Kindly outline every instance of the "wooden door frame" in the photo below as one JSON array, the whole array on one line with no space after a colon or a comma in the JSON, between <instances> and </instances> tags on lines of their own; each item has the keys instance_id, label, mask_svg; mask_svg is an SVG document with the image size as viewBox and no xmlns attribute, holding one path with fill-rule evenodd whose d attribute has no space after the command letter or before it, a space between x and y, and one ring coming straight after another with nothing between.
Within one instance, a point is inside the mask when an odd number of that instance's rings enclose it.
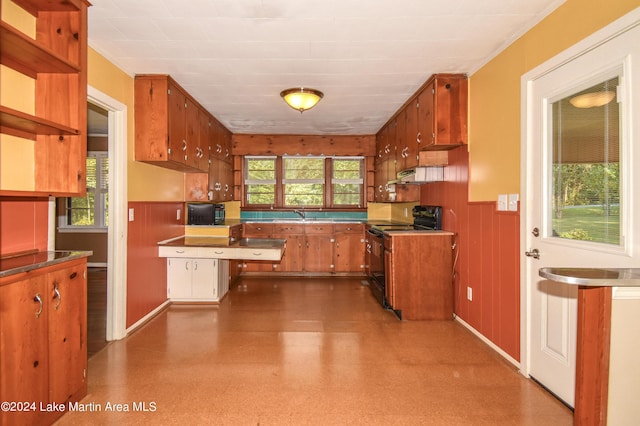
<instances>
[{"instance_id":1,"label":"wooden door frame","mask_svg":"<svg viewBox=\"0 0 640 426\"><path fill-rule=\"evenodd\" d=\"M126 337L127 331L126 326L127 262L128 208L127 179L127 154L128 150L127 135L127 106L94 88L89 85L87 95L90 102L108 111L109 188L109 212L107 265L107 322L106 337L108 341L121 339Z\"/></svg>"}]
</instances>

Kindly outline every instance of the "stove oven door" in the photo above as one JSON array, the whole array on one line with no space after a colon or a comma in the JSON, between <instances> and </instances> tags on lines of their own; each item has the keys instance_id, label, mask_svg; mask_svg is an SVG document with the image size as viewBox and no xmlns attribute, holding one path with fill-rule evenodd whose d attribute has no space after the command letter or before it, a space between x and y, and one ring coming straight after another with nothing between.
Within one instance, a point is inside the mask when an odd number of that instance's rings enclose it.
<instances>
[{"instance_id":1,"label":"stove oven door","mask_svg":"<svg viewBox=\"0 0 640 426\"><path fill-rule=\"evenodd\" d=\"M385 299L385 282L384 259L384 254L383 235L369 229L367 236L367 250L366 248L368 270L367 272L371 291L374 296L383 307L386 306Z\"/></svg>"}]
</instances>

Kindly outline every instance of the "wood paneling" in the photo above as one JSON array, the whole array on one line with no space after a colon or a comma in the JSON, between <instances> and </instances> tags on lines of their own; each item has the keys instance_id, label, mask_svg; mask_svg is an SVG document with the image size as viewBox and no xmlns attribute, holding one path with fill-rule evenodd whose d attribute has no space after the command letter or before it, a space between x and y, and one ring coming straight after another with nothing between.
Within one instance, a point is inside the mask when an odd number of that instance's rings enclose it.
<instances>
[{"instance_id":1,"label":"wood paneling","mask_svg":"<svg viewBox=\"0 0 640 426\"><path fill-rule=\"evenodd\" d=\"M176 213L177 209L184 209L182 202L129 202L129 209L134 209L134 221L130 222L128 227L127 292L127 327L132 325L166 301L166 259L158 257L158 242L167 239L179 236L184 233L184 224L183 219L177 219Z\"/></svg>"},{"instance_id":2,"label":"wood paneling","mask_svg":"<svg viewBox=\"0 0 640 426\"><path fill-rule=\"evenodd\" d=\"M519 257L519 233L520 219L519 212L497 212L495 202L468 202L468 149L463 146L449 151L449 164L445 169L445 181L421 185L421 203L443 205L443 228L456 233L458 253L454 289L454 311L458 316L516 360L520 359L520 280ZM467 286L471 286L473 291L473 301L467 301Z\"/></svg>"},{"instance_id":3,"label":"wood paneling","mask_svg":"<svg viewBox=\"0 0 640 426\"><path fill-rule=\"evenodd\" d=\"M354 136L348 135L325 136L315 135L252 135L234 134L232 140L232 155L281 155L285 154L294 155L338 155L375 156L375 135L358 135Z\"/></svg>"},{"instance_id":4,"label":"wood paneling","mask_svg":"<svg viewBox=\"0 0 640 426\"><path fill-rule=\"evenodd\" d=\"M578 292L578 320L576 374L576 387L574 424L580 426L585 425L607 425L607 414L611 325L612 291L611 287L588 287L580 286Z\"/></svg>"},{"instance_id":5,"label":"wood paneling","mask_svg":"<svg viewBox=\"0 0 640 426\"><path fill-rule=\"evenodd\" d=\"M0 255L30 250L36 250L43 251L47 249L48 231L48 199L44 198L4 198L0 197Z\"/></svg>"}]
</instances>

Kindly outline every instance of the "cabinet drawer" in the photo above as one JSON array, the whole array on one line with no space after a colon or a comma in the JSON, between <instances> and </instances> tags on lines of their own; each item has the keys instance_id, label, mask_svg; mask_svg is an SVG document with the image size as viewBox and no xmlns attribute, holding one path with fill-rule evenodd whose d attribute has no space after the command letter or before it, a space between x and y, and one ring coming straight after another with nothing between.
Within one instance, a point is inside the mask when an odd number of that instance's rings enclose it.
<instances>
[{"instance_id":1,"label":"cabinet drawer","mask_svg":"<svg viewBox=\"0 0 640 426\"><path fill-rule=\"evenodd\" d=\"M245 223L243 226L243 232L244 236L253 235L251 236L258 235L268 235L273 233L274 225L270 223Z\"/></svg>"},{"instance_id":2,"label":"cabinet drawer","mask_svg":"<svg viewBox=\"0 0 640 426\"><path fill-rule=\"evenodd\" d=\"M198 257L198 247L179 247L159 246L159 257L166 257L175 258L188 257L193 258Z\"/></svg>"},{"instance_id":3,"label":"cabinet drawer","mask_svg":"<svg viewBox=\"0 0 640 426\"><path fill-rule=\"evenodd\" d=\"M344 224L334 224L334 229L336 234L347 233L359 234L364 232L364 225L355 223L346 223Z\"/></svg>"},{"instance_id":4,"label":"cabinet drawer","mask_svg":"<svg viewBox=\"0 0 640 426\"><path fill-rule=\"evenodd\" d=\"M305 230L305 225L299 224L275 224L274 227L274 234L283 234L287 235L298 234L304 234Z\"/></svg>"},{"instance_id":5,"label":"cabinet drawer","mask_svg":"<svg viewBox=\"0 0 640 426\"><path fill-rule=\"evenodd\" d=\"M305 233L308 234L333 234L334 232L334 225L332 224L309 224L305 225Z\"/></svg>"}]
</instances>

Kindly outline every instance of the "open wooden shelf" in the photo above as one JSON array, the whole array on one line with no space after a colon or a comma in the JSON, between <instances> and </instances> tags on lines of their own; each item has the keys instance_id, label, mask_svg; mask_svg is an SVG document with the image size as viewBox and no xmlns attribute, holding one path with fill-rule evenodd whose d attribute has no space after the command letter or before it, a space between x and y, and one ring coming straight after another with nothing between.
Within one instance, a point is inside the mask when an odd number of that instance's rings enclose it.
<instances>
[{"instance_id":1,"label":"open wooden shelf","mask_svg":"<svg viewBox=\"0 0 640 426\"><path fill-rule=\"evenodd\" d=\"M39 11L77 11L81 9L82 5L81 0L11 0L16 4L34 16L37 16Z\"/></svg>"},{"instance_id":2,"label":"open wooden shelf","mask_svg":"<svg viewBox=\"0 0 640 426\"><path fill-rule=\"evenodd\" d=\"M38 44L35 40L28 37L5 22L0 21L0 62L32 78L36 78L38 73L77 73L81 70L77 65L73 64L46 48Z\"/></svg>"},{"instance_id":3,"label":"open wooden shelf","mask_svg":"<svg viewBox=\"0 0 640 426\"><path fill-rule=\"evenodd\" d=\"M28 114L0 105L0 127L3 133L9 134L20 137L35 140L37 135L76 135L80 134L79 130Z\"/></svg>"}]
</instances>

